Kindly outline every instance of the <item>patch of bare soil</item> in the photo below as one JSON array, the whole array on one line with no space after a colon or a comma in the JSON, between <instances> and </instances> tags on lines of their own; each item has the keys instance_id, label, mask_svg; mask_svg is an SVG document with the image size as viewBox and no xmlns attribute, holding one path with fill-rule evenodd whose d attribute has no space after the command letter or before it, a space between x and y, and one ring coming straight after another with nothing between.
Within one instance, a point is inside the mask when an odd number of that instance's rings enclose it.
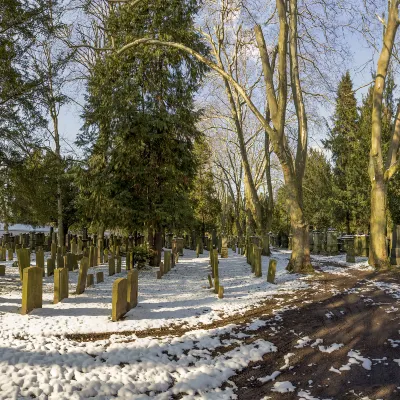
<instances>
[{"instance_id":1,"label":"patch of bare soil","mask_svg":"<svg viewBox=\"0 0 400 400\"><path fill-rule=\"evenodd\" d=\"M395 273L380 274L351 271L352 277L324 274L325 289L314 293L308 293L299 301L288 302L299 307L283 313L280 323L270 323L255 332L256 338L271 341L278 349L277 353L266 354L261 362L253 363L232 379L238 387L237 394L239 399L320 399L400 399L400 365L393 360L400 359L400 341L398 347L394 347L389 339L400 340L399 328L400 314L398 300L375 287L372 281L389 282L400 282L399 275ZM292 392L282 393L271 391L277 381L288 381L297 388ZM371 369L364 369L362 360L342 369L351 362L351 351L366 359L365 366L371 361ZM320 351L319 346L329 346L335 343L344 345L331 353ZM281 372L275 381L262 382L258 379L268 377L276 371ZM298 340L307 336L311 339L308 345L298 348ZM290 352L289 365L285 368L285 358ZM310 347L318 339L323 339L322 343ZM341 290L340 294L332 295L336 291Z\"/></svg>"}]
</instances>

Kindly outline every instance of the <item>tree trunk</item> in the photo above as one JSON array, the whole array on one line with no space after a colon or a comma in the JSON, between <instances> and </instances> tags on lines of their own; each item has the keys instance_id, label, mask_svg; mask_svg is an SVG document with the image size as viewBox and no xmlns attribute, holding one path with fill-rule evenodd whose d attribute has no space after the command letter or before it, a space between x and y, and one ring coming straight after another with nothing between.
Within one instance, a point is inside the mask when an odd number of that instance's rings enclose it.
<instances>
[{"instance_id":1,"label":"tree trunk","mask_svg":"<svg viewBox=\"0 0 400 400\"><path fill-rule=\"evenodd\" d=\"M389 10L388 18L384 33L383 46L378 61L373 96L371 143L369 166L369 172L371 184L371 215L370 222L371 234L370 249L372 265L378 268L386 268L390 266L386 246L385 225L386 227L386 203L387 181L390 177L385 177L387 170L384 166L382 151L382 115L383 95L385 83L399 23L398 6L398 1L394 0L388 4Z\"/></svg>"},{"instance_id":2,"label":"tree trunk","mask_svg":"<svg viewBox=\"0 0 400 400\"><path fill-rule=\"evenodd\" d=\"M371 235L369 264L379 269L384 269L390 266L388 258L386 242L386 198L387 190L386 185L382 180L381 182L373 181L371 189Z\"/></svg>"},{"instance_id":3,"label":"tree trunk","mask_svg":"<svg viewBox=\"0 0 400 400\"><path fill-rule=\"evenodd\" d=\"M299 273L310 273L314 271L311 264L310 255L309 238L308 225L305 220L301 201L299 195L299 184L297 184L295 179L289 175L288 171L286 171L285 178L288 191L288 203L291 223L292 237L292 253L287 268L290 272Z\"/></svg>"}]
</instances>

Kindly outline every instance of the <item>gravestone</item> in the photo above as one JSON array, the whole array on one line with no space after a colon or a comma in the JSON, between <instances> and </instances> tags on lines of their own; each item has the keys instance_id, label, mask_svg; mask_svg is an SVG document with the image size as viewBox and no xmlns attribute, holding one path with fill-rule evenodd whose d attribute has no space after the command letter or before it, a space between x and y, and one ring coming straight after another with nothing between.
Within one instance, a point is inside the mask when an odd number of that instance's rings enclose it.
<instances>
[{"instance_id":1,"label":"gravestone","mask_svg":"<svg viewBox=\"0 0 400 400\"><path fill-rule=\"evenodd\" d=\"M127 277L127 309L128 311L133 308L137 306L138 302L138 270L136 269L132 269L134 270L129 271Z\"/></svg>"},{"instance_id":2,"label":"gravestone","mask_svg":"<svg viewBox=\"0 0 400 400\"><path fill-rule=\"evenodd\" d=\"M42 269L43 273L43 277L45 275L44 260L44 253L42 249L40 249L36 251L36 266Z\"/></svg>"},{"instance_id":3,"label":"gravestone","mask_svg":"<svg viewBox=\"0 0 400 400\"><path fill-rule=\"evenodd\" d=\"M22 248L17 250L17 256L18 264L20 275L21 280L23 280L24 275L23 274L24 269L29 268L30 266L30 252L28 248Z\"/></svg>"},{"instance_id":4,"label":"gravestone","mask_svg":"<svg viewBox=\"0 0 400 400\"><path fill-rule=\"evenodd\" d=\"M51 258L55 260L57 255L57 244L53 241L51 245Z\"/></svg>"},{"instance_id":5,"label":"gravestone","mask_svg":"<svg viewBox=\"0 0 400 400\"><path fill-rule=\"evenodd\" d=\"M7 251L8 253L8 261L13 261L13 250L11 246L10 249L9 247Z\"/></svg>"},{"instance_id":6,"label":"gravestone","mask_svg":"<svg viewBox=\"0 0 400 400\"><path fill-rule=\"evenodd\" d=\"M221 238L221 258L228 258L228 240L225 236Z\"/></svg>"},{"instance_id":7,"label":"gravestone","mask_svg":"<svg viewBox=\"0 0 400 400\"><path fill-rule=\"evenodd\" d=\"M54 299L53 303L56 304L61 301L65 298L68 298L68 287L69 275L68 268L58 268L54 270Z\"/></svg>"},{"instance_id":8,"label":"gravestone","mask_svg":"<svg viewBox=\"0 0 400 400\"><path fill-rule=\"evenodd\" d=\"M97 284L104 282L104 273L101 271L100 271L96 273L96 280Z\"/></svg>"},{"instance_id":9,"label":"gravestone","mask_svg":"<svg viewBox=\"0 0 400 400\"><path fill-rule=\"evenodd\" d=\"M274 284L275 284L275 280L276 270L277 261L273 259L270 259L269 264L267 279L267 282Z\"/></svg>"},{"instance_id":10,"label":"gravestone","mask_svg":"<svg viewBox=\"0 0 400 400\"><path fill-rule=\"evenodd\" d=\"M346 246L346 262L349 263L354 263L356 262L355 258L354 241L354 236L348 235L344 237L344 239Z\"/></svg>"},{"instance_id":11,"label":"gravestone","mask_svg":"<svg viewBox=\"0 0 400 400\"><path fill-rule=\"evenodd\" d=\"M400 265L400 225L394 225L392 229L392 244L390 254L390 264L393 265Z\"/></svg>"},{"instance_id":12,"label":"gravestone","mask_svg":"<svg viewBox=\"0 0 400 400\"><path fill-rule=\"evenodd\" d=\"M21 313L23 316L36 308L42 308L42 295L43 291L42 284L42 270L38 267L28 267L23 270L22 302Z\"/></svg>"},{"instance_id":13,"label":"gravestone","mask_svg":"<svg viewBox=\"0 0 400 400\"><path fill-rule=\"evenodd\" d=\"M164 250L164 270L168 272L171 268L171 251L169 250Z\"/></svg>"},{"instance_id":14,"label":"gravestone","mask_svg":"<svg viewBox=\"0 0 400 400\"><path fill-rule=\"evenodd\" d=\"M85 289L85 285L87 281L87 277L89 266L89 261L87 257L83 257L80 263L80 268L78 274L78 281L76 289L76 294L80 294L84 293Z\"/></svg>"},{"instance_id":15,"label":"gravestone","mask_svg":"<svg viewBox=\"0 0 400 400\"><path fill-rule=\"evenodd\" d=\"M54 275L55 264L55 260L51 258L47 259L47 275L48 277Z\"/></svg>"},{"instance_id":16,"label":"gravestone","mask_svg":"<svg viewBox=\"0 0 400 400\"><path fill-rule=\"evenodd\" d=\"M0 276L5 276L5 272L6 266L4 265L0 265Z\"/></svg>"},{"instance_id":17,"label":"gravestone","mask_svg":"<svg viewBox=\"0 0 400 400\"><path fill-rule=\"evenodd\" d=\"M109 276L113 276L115 273L115 260L113 255L112 255L109 260Z\"/></svg>"},{"instance_id":18,"label":"gravestone","mask_svg":"<svg viewBox=\"0 0 400 400\"><path fill-rule=\"evenodd\" d=\"M176 242L177 254L181 256L185 255L184 254L183 252L184 244L184 239L182 238L176 238Z\"/></svg>"},{"instance_id":19,"label":"gravestone","mask_svg":"<svg viewBox=\"0 0 400 400\"><path fill-rule=\"evenodd\" d=\"M127 278L119 278L114 281L112 291L112 321L117 322L127 311Z\"/></svg>"},{"instance_id":20,"label":"gravestone","mask_svg":"<svg viewBox=\"0 0 400 400\"><path fill-rule=\"evenodd\" d=\"M253 250L254 252L254 272L256 277L261 277L262 275L262 260L261 256L262 250L260 247L256 246L255 245Z\"/></svg>"},{"instance_id":21,"label":"gravestone","mask_svg":"<svg viewBox=\"0 0 400 400\"><path fill-rule=\"evenodd\" d=\"M218 293L218 297L219 299L223 299L224 295L224 288L223 286L219 286Z\"/></svg>"},{"instance_id":22,"label":"gravestone","mask_svg":"<svg viewBox=\"0 0 400 400\"><path fill-rule=\"evenodd\" d=\"M213 252L213 263L212 265L214 274L214 291L217 295L218 294L219 286L219 270L218 266L219 262L218 257L218 253L215 249Z\"/></svg>"}]
</instances>

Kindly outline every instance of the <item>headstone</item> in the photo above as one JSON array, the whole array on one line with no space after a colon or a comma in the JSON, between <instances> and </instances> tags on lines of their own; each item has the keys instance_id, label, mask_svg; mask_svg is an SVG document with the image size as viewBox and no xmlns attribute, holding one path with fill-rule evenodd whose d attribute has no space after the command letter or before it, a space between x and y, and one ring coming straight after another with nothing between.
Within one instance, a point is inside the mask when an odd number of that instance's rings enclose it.
<instances>
[{"instance_id":1,"label":"headstone","mask_svg":"<svg viewBox=\"0 0 400 400\"><path fill-rule=\"evenodd\" d=\"M42 249L40 249L36 251L36 266L42 269L43 273L43 277L45 273L44 262L44 253Z\"/></svg>"},{"instance_id":2,"label":"headstone","mask_svg":"<svg viewBox=\"0 0 400 400\"><path fill-rule=\"evenodd\" d=\"M117 273L121 273L122 265L122 260L121 256L117 256L117 262L116 271Z\"/></svg>"},{"instance_id":3,"label":"headstone","mask_svg":"<svg viewBox=\"0 0 400 400\"><path fill-rule=\"evenodd\" d=\"M161 270L157 270L159 271L156 271L156 277L157 279L161 279L163 275Z\"/></svg>"},{"instance_id":4,"label":"headstone","mask_svg":"<svg viewBox=\"0 0 400 400\"><path fill-rule=\"evenodd\" d=\"M78 274L78 281L76 289L76 294L80 294L84 293L85 289L85 285L87 281L87 277L89 266L89 261L87 257L83 257L80 263L80 268Z\"/></svg>"},{"instance_id":5,"label":"headstone","mask_svg":"<svg viewBox=\"0 0 400 400\"><path fill-rule=\"evenodd\" d=\"M127 278L119 278L114 281L112 291L112 321L118 321L127 311Z\"/></svg>"},{"instance_id":6,"label":"headstone","mask_svg":"<svg viewBox=\"0 0 400 400\"><path fill-rule=\"evenodd\" d=\"M276 270L277 261L273 259L270 259L269 263L267 279L267 282L274 284L275 284L275 280Z\"/></svg>"},{"instance_id":7,"label":"headstone","mask_svg":"<svg viewBox=\"0 0 400 400\"><path fill-rule=\"evenodd\" d=\"M42 294L43 290L42 285L42 270L38 267L28 267L23 270L22 302L21 314L24 315L36 308L42 308Z\"/></svg>"},{"instance_id":8,"label":"headstone","mask_svg":"<svg viewBox=\"0 0 400 400\"><path fill-rule=\"evenodd\" d=\"M5 272L6 266L4 265L0 265L0 276L5 276Z\"/></svg>"},{"instance_id":9,"label":"headstone","mask_svg":"<svg viewBox=\"0 0 400 400\"><path fill-rule=\"evenodd\" d=\"M29 268L30 266L30 252L28 248L20 248L22 249L18 249L17 254L18 263L20 275L21 280L23 280L24 275L23 274L24 269Z\"/></svg>"},{"instance_id":10,"label":"headstone","mask_svg":"<svg viewBox=\"0 0 400 400\"><path fill-rule=\"evenodd\" d=\"M114 256L110 256L112 257L109 260L109 276L113 276L115 273L115 261Z\"/></svg>"},{"instance_id":11,"label":"headstone","mask_svg":"<svg viewBox=\"0 0 400 400\"><path fill-rule=\"evenodd\" d=\"M222 237L221 240L221 258L228 258L228 242L227 237Z\"/></svg>"},{"instance_id":12,"label":"headstone","mask_svg":"<svg viewBox=\"0 0 400 400\"><path fill-rule=\"evenodd\" d=\"M92 274L87 274L86 287L90 287L94 285L94 275Z\"/></svg>"},{"instance_id":13,"label":"headstone","mask_svg":"<svg viewBox=\"0 0 400 400\"><path fill-rule=\"evenodd\" d=\"M133 308L137 306L138 302L138 269L134 269L128 272L127 281L127 309L128 311Z\"/></svg>"},{"instance_id":14,"label":"headstone","mask_svg":"<svg viewBox=\"0 0 400 400\"><path fill-rule=\"evenodd\" d=\"M100 271L96 273L96 280L97 284L104 282L104 275L103 271Z\"/></svg>"},{"instance_id":15,"label":"headstone","mask_svg":"<svg viewBox=\"0 0 400 400\"><path fill-rule=\"evenodd\" d=\"M254 250L253 248L254 254L254 272L256 277L261 277L262 275L262 260L261 256L262 250L260 247L254 246Z\"/></svg>"},{"instance_id":16,"label":"headstone","mask_svg":"<svg viewBox=\"0 0 400 400\"><path fill-rule=\"evenodd\" d=\"M166 272L170 271L171 267L171 251L168 250L164 250L164 269Z\"/></svg>"},{"instance_id":17,"label":"headstone","mask_svg":"<svg viewBox=\"0 0 400 400\"><path fill-rule=\"evenodd\" d=\"M176 238L177 253L181 256L183 256L184 240L183 238Z\"/></svg>"},{"instance_id":18,"label":"headstone","mask_svg":"<svg viewBox=\"0 0 400 400\"><path fill-rule=\"evenodd\" d=\"M56 304L61 301L65 298L68 298L68 286L69 276L68 269L66 268L58 268L54 270L54 299L53 303Z\"/></svg>"},{"instance_id":19,"label":"headstone","mask_svg":"<svg viewBox=\"0 0 400 400\"><path fill-rule=\"evenodd\" d=\"M354 263L356 262L355 258L354 243L354 236L348 235L349 236L345 236L344 238L346 245L346 262L349 263Z\"/></svg>"},{"instance_id":20,"label":"headstone","mask_svg":"<svg viewBox=\"0 0 400 400\"><path fill-rule=\"evenodd\" d=\"M224 288L223 286L219 286L218 291L218 298L221 299L224 297Z\"/></svg>"},{"instance_id":21,"label":"headstone","mask_svg":"<svg viewBox=\"0 0 400 400\"><path fill-rule=\"evenodd\" d=\"M57 244L53 241L51 245L51 258L55 260L56 259L57 251Z\"/></svg>"},{"instance_id":22,"label":"headstone","mask_svg":"<svg viewBox=\"0 0 400 400\"><path fill-rule=\"evenodd\" d=\"M74 268L73 257L72 253L67 253L64 257L64 267L68 268L69 271L73 271Z\"/></svg>"},{"instance_id":23,"label":"headstone","mask_svg":"<svg viewBox=\"0 0 400 400\"><path fill-rule=\"evenodd\" d=\"M338 254L338 246L337 231L333 229L329 229L327 232L327 253L330 255L334 255Z\"/></svg>"},{"instance_id":24,"label":"headstone","mask_svg":"<svg viewBox=\"0 0 400 400\"><path fill-rule=\"evenodd\" d=\"M51 258L47 259L47 275L48 277L54 275L55 264L55 260Z\"/></svg>"},{"instance_id":25,"label":"headstone","mask_svg":"<svg viewBox=\"0 0 400 400\"><path fill-rule=\"evenodd\" d=\"M219 284L219 272L218 263L219 265L218 257L218 253L215 249L213 252L213 264L212 264L214 275L214 291L217 295L218 294Z\"/></svg>"}]
</instances>

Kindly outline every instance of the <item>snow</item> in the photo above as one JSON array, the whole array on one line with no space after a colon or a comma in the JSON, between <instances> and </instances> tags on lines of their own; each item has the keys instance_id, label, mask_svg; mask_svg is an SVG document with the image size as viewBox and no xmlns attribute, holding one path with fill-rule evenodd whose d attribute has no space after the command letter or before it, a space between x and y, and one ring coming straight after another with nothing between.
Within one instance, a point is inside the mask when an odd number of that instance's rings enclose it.
<instances>
[{"instance_id":1,"label":"snow","mask_svg":"<svg viewBox=\"0 0 400 400\"><path fill-rule=\"evenodd\" d=\"M262 257L263 278L255 278L245 258L230 251L229 258L219 260L220 284L224 286L225 292L224 299L219 299L208 287L207 276L210 272L208 252L196 259L196 252L185 249L185 255L176 266L159 281L155 276L155 268L149 267L139 271L139 304L127 314L123 321L111 322L111 297L113 280L126 276L124 258L121 273L108 278L108 267L104 265L95 268L88 273L104 272L104 282L87 289L83 295L74 295L78 274L77 270L69 273L70 284L70 297L55 305L53 303L53 277L44 278L43 295L43 308L35 310L23 318L19 313L21 297L21 286L19 282L17 269L12 267L12 262L5 262L6 270L5 287L0 288L0 322L3 334L18 333L24 335L51 335L56 331L59 335L97 332L101 326L101 332L137 331L175 326L191 328L204 324L209 324L239 313L243 313L279 294L290 293L311 286L305 278L295 274L290 274L285 270L289 255L280 252L272 255L277 261L276 285L269 284L266 280L269 257ZM263 322L257 321L259 328Z\"/></svg>"},{"instance_id":2,"label":"snow","mask_svg":"<svg viewBox=\"0 0 400 400\"><path fill-rule=\"evenodd\" d=\"M124 258L121 272L109 278L107 265L92 268L89 273L104 272L104 282L89 288L81 295L75 295L78 272L69 272L69 298L53 305L53 277L43 279L43 309L36 309L26 316L20 316L21 290L18 270L6 261L6 276L0 278L0 400L35 398L53 400L95 398L101 400L113 398L144 400L150 398L165 400L175 396L188 400L197 398L222 400L235 398L236 385L229 379L253 362L261 362L265 354L278 351L274 344L262 339L254 340L251 333L268 325L275 334L279 333L278 323L284 319L284 311L296 308L283 305L285 295L309 288L321 288L320 284L307 277L287 273L286 268L290 252L273 252L272 257L277 260L276 286L266 282L269 257L262 257L263 278L255 278L244 257L229 251L229 259L219 259L220 284L225 288L225 299L219 299L208 287L207 276L210 272L208 252L198 258L195 252L184 249L185 255L176 266L160 280L156 279L155 268L147 267L139 271L139 305L126 314L124 321L111 322L111 291L114 280L126 276ZM240 316L272 299L279 305L268 317L253 319L244 329L233 323L210 329L211 324L233 316ZM258 379L262 383L274 381L272 391L280 393L293 392L297 389L291 382L274 380L284 371L290 368L290 360L295 354L290 352L284 356L284 364L279 371ZM339 372L361 363L364 368L371 369L371 361L354 350L348 353L349 363L340 368ZM110 333L101 340L83 342L67 339L67 334ZM306 336L298 340L295 348L316 347L324 341ZM329 346L318 346L319 351L332 353L344 345L335 343ZM301 390L297 395L307 400L314 399L308 391ZM150 329L163 329L161 337L144 332ZM174 333L173 328L181 328L179 335ZM35 265L34 254L30 265ZM366 268L361 262L359 269Z\"/></svg>"},{"instance_id":3,"label":"snow","mask_svg":"<svg viewBox=\"0 0 400 400\"><path fill-rule=\"evenodd\" d=\"M295 386L293 386L291 382L287 381L284 381L280 382L276 382L271 390L272 391L276 392L281 393L293 392L295 390Z\"/></svg>"},{"instance_id":4,"label":"snow","mask_svg":"<svg viewBox=\"0 0 400 400\"><path fill-rule=\"evenodd\" d=\"M262 378L258 378L259 381L263 383L269 382L269 381L277 379L275 378L281 374L281 372L279 371L274 371L272 374Z\"/></svg>"},{"instance_id":5,"label":"snow","mask_svg":"<svg viewBox=\"0 0 400 400\"><path fill-rule=\"evenodd\" d=\"M332 353L332 352L337 350L344 346L343 344L339 344L335 343L327 347L323 346L319 346L319 350L322 352L328 353Z\"/></svg>"},{"instance_id":6,"label":"snow","mask_svg":"<svg viewBox=\"0 0 400 400\"><path fill-rule=\"evenodd\" d=\"M302 390L298 392L299 400L320 400L319 398L315 397L312 396L309 391L306 391ZM332 400L327 398L325 399L321 399L324 400Z\"/></svg>"}]
</instances>

